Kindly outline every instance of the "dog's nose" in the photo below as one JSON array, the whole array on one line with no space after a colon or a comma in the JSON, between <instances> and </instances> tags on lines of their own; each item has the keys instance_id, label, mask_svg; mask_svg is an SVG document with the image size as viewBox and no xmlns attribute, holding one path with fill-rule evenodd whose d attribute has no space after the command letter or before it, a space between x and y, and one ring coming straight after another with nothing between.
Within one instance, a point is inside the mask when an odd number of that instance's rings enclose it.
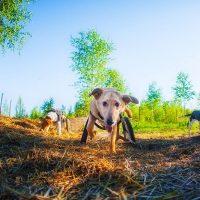
<instances>
[{"instance_id":1,"label":"dog's nose","mask_svg":"<svg viewBox=\"0 0 200 200\"><path fill-rule=\"evenodd\" d=\"M106 123L107 121L107 125L111 126L114 122L113 119L109 118L110 119L107 119Z\"/></svg>"}]
</instances>

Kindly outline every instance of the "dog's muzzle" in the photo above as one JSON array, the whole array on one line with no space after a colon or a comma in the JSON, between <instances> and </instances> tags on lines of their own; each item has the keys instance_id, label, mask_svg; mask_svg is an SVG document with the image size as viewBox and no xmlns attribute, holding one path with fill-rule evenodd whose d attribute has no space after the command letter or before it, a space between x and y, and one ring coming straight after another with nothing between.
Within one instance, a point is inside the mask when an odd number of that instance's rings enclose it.
<instances>
[{"instance_id":1,"label":"dog's muzzle","mask_svg":"<svg viewBox=\"0 0 200 200\"><path fill-rule=\"evenodd\" d=\"M104 124L106 124L105 127L108 132L111 132L113 128L116 124L118 122L115 122L111 119L107 119L106 123Z\"/></svg>"},{"instance_id":2,"label":"dog's muzzle","mask_svg":"<svg viewBox=\"0 0 200 200\"><path fill-rule=\"evenodd\" d=\"M108 126L112 126L114 123L113 119L107 119L106 123Z\"/></svg>"}]
</instances>

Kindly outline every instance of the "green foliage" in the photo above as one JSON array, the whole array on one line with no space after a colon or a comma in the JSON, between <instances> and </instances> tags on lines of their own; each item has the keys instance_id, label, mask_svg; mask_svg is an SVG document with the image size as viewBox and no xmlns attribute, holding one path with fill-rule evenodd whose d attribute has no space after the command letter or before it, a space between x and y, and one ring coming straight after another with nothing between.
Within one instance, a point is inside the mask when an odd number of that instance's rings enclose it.
<instances>
[{"instance_id":1,"label":"green foliage","mask_svg":"<svg viewBox=\"0 0 200 200\"><path fill-rule=\"evenodd\" d=\"M75 116L75 114L72 107L70 107L67 113L67 118L74 118Z\"/></svg>"},{"instance_id":2,"label":"green foliage","mask_svg":"<svg viewBox=\"0 0 200 200\"><path fill-rule=\"evenodd\" d=\"M125 81L122 76L117 70L111 69L106 69L105 72L106 77L107 75L104 85L104 87L110 88L114 88L121 92L123 92L123 93L127 91L126 84L125 86Z\"/></svg>"},{"instance_id":3,"label":"green foliage","mask_svg":"<svg viewBox=\"0 0 200 200\"><path fill-rule=\"evenodd\" d=\"M23 101L21 97L19 97L15 108L15 117L19 118L23 118L27 116L26 113L25 107Z\"/></svg>"},{"instance_id":4,"label":"green foliage","mask_svg":"<svg viewBox=\"0 0 200 200\"><path fill-rule=\"evenodd\" d=\"M126 89L124 81L119 73L115 70L106 68L110 59L110 55L112 52L113 48L113 44L103 39L96 31L92 30L87 32L80 32L78 37L71 37L71 43L75 50L72 53L72 59L73 63L71 66L72 70L76 72L78 76L78 80L75 84L79 94L78 101L75 106L75 112L78 116L82 116L87 114L89 109L89 105L90 101L89 94L95 87L110 87L115 88L123 93Z\"/></svg>"},{"instance_id":5,"label":"green foliage","mask_svg":"<svg viewBox=\"0 0 200 200\"><path fill-rule=\"evenodd\" d=\"M184 117L185 113L185 110L180 103L177 103L173 101L162 101L158 104L155 104L153 110L153 115L152 113L152 109L149 105L147 101L142 101L139 107L134 105L129 107L133 113L133 117L132 121L134 126L136 130L143 130L141 131L147 130L149 131L165 129L165 130L169 128L174 129L178 129L185 128L188 121L188 117ZM186 108L186 112L188 113L192 112Z\"/></svg>"},{"instance_id":6,"label":"green foliage","mask_svg":"<svg viewBox=\"0 0 200 200\"><path fill-rule=\"evenodd\" d=\"M195 93L192 88L193 88L193 87L190 80L189 81L189 77L188 74L181 72L177 75L176 84L173 88L175 100L182 103L185 107L186 102L187 102L194 98L195 94Z\"/></svg>"},{"instance_id":7,"label":"green foliage","mask_svg":"<svg viewBox=\"0 0 200 200\"><path fill-rule=\"evenodd\" d=\"M104 72L105 66L108 62L110 58L109 57L109 56L113 49L112 44L101 38L101 37L96 31L92 30L91 31L85 32L80 32L78 37L73 37L71 38L71 42L72 46L76 49L72 52L72 59L73 63L71 67L79 76L79 80L77 84L81 87L81 91L86 88L92 84L94 84L93 87L97 86L102 83L102 80L104 80Z\"/></svg>"},{"instance_id":8,"label":"green foliage","mask_svg":"<svg viewBox=\"0 0 200 200\"><path fill-rule=\"evenodd\" d=\"M20 49L22 46L29 33L28 33L24 31L24 27L26 24L30 19L31 14L29 10L28 9L28 4L29 4L31 0L0 0L0 46L4 51L6 48L15 49Z\"/></svg>"},{"instance_id":9,"label":"green foliage","mask_svg":"<svg viewBox=\"0 0 200 200\"><path fill-rule=\"evenodd\" d=\"M47 114L50 110L54 108L54 104L55 104L54 100L52 97L50 98L49 99L44 101L41 107L41 112L42 110L43 115Z\"/></svg>"},{"instance_id":10,"label":"green foliage","mask_svg":"<svg viewBox=\"0 0 200 200\"><path fill-rule=\"evenodd\" d=\"M152 82L149 86L147 94L147 102L151 103L149 104L154 104L160 102L161 100L161 91L159 87L158 89L156 82Z\"/></svg>"},{"instance_id":11,"label":"green foliage","mask_svg":"<svg viewBox=\"0 0 200 200\"><path fill-rule=\"evenodd\" d=\"M30 116L28 116L32 119L38 119L42 117L43 115L39 108L38 107L34 107L31 111Z\"/></svg>"},{"instance_id":12,"label":"green foliage","mask_svg":"<svg viewBox=\"0 0 200 200\"><path fill-rule=\"evenodd\" d=\"M162 112L162 106L160 104L162 99L161 95L161 91L158 87L156 83L157 82L153 82L149 85L147 93L146 97L147 96L146 100L144 100L141 104L142 106L140 107L146 109L146 117L145 115L146 120L149 120L154 121L154 119L156 119L160 117L160 113Z\"/></svg>"}]
</instances>

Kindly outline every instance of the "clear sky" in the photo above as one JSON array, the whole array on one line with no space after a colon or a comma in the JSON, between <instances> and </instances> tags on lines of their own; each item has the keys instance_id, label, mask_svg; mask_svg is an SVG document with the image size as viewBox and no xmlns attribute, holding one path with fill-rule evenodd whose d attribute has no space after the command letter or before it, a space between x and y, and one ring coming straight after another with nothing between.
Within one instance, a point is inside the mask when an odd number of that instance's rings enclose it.
<instances>
[{"instance_id":1,"label":"clear sky","mask_svg":"<svg viewBox=\"0 0 200 200\"><path fill-rule=\"evenodd\" d=\"M71 63L70 54L72 48L70 44L70 36L76 36L78 32L88 30L94 27L104 38L113 42L116 50L112 53L112 60L109 66L119 70L126 80L127 84L134 95L140 99L144 98L149 83L156 81L161 88L165 98L169 100L172 96L171 87L174 85L177 73L183 71L188 73L193 84L196 92L200 92L200 1L196 0L156 0L140 0L136 1L132 0L59 0L55 1L43 0L36 0L31 9L33 14L32 19L26 28L32 35L27 41L20 55L17 53L8 52L4 55L0 54L0 91L3 91L7 100L11 99L15 102L19 95L21 95L28 110L37 105L41 105L44 99L51 97L55 99L57 108L63 104L68 108L74 104L76 100L76 93L73 83L76 79L76 77L69 67ZM195 102L191 104L195 107Z\"/></svg>"}]
</instances>

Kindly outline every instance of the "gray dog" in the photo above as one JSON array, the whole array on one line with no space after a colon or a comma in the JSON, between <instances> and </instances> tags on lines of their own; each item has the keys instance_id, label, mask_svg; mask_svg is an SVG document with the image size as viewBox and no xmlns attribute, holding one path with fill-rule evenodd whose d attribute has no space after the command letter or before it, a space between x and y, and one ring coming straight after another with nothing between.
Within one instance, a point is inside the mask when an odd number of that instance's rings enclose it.
<instances>
[{"instance_id":1,"label":"gray dog","mask_svg":"<svg viewBox=\"0 0 200 200\"><path fill-rule=\"evenodd\" d=\"M191 133L192 124L196 121L198 121L199 123L199 129L200 131L200 110L196 110L194 111L190 114L184 115L186 116L190 116L188 125L189 129L189 133Z\"/></svg>"}]
</instances>

